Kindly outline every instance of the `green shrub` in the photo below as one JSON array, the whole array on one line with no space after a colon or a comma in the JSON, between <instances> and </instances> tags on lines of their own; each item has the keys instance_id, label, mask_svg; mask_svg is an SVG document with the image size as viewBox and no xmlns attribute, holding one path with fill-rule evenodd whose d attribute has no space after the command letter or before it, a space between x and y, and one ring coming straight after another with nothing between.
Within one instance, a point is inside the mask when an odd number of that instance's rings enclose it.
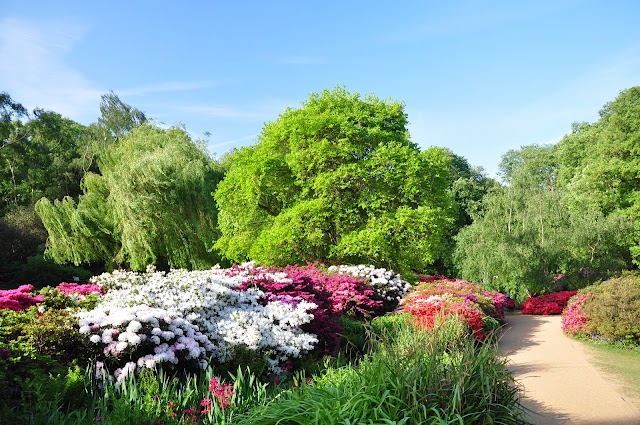
<instances>
[{"instance_id":1,"label":"green shrub","mask_svg":"<svg viewBox=\"0 0 640 425\"><path fill-rule=\"evenodd\" d=\"M78 331L77 320L72 309L50 310L40 313L38 307L34 306L25 311L0 310L0 349L2 350L0 362L0 412L11 412L21 404L29 405L46 395L54 402L72 391L77 393L78 383L76 365L84 365L91 357L89 349L84 343ZM68 399L81 400L75 396Z\"/></svg>"},{"instance_id":2,"label":"green shrub","mask_svg":"<svg viewBox=\"0 0 640 425\"><path fill-rule=\"evenodd\" d=\"M627 273L622 276L583 289L580 293L590 293L595 296L587 300L583 308L583 312L589 319L585 327L588 334L611 343L617 343L625 345L640 346L640 274Z\"/></svg>"}]
</instances>

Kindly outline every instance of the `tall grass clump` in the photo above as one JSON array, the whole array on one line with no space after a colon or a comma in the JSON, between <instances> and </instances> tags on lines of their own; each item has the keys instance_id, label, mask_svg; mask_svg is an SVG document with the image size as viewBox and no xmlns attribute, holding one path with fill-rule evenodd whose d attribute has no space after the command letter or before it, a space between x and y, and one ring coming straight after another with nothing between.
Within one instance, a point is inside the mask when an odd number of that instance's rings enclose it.
<instances>
[{"instance_id":1,"label":"tall grass clump","mask_svg":"<svg viewBox=\"0 0 640 425\"><path fill-rule=\"evenodd\" d=\"M225 380L211 367L198 374L192 374L182 378L165 373L161 367L154 370L148 369L139 374L131 374L114 386L113 379L105 374L96 380L96 370L88 370L82 381L89 400L83 408L61 408L61 397L40 397L32 403L30 413L11 423L37 425L53 425L72 424L76 425L169 424L193 423L222 425L235 423L234 418L238 415L265 401L281 390L259 381L250 370L240 368L233 374L229 374ZM38 388L30 388L36 392Z\"/></svg>"},{"instance_id":2,"label":"tall grass clump","mask_svg":"<svg viewBox=\"0 0 640 425\"><path fill-rule=\"evenodd\" d=\"M431 331L418 329L411 323L407 314L379 318L373 338L373 349L357 365L328 369L311 383L284 393L278 398L239 417L237 424L315 424L319 425L342 424L441 424L455 423L492 424L516 424L521 413L516 385L494 345L479 343L468 337L466 326L459 318L452 316L442 321Z\"/></svg>"}]
</instances>

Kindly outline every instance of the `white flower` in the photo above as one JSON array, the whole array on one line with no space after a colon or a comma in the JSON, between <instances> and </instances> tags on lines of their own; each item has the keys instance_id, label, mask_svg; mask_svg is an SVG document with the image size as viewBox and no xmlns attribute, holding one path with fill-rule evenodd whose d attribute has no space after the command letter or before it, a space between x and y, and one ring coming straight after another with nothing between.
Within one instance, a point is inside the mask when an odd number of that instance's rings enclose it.
<instances>
[{"instance_id":1,"label":"white flower","mask_svg":"<svg viewBox=\"0 0 640 425\"><path fill-rule=\"evenodd\" d=\"M89 338L92 343L96 344L100 342L101 341L101 337L98 335L94 335L96 334L92 335L91 334L90 338Z\"/></svg>"}]
</instances>

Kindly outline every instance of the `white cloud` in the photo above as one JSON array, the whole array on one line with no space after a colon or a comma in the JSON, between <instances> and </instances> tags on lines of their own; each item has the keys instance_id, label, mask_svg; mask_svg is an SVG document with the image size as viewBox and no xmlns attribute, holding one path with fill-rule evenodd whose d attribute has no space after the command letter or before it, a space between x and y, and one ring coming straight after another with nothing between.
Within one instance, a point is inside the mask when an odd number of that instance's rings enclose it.
<instances>
[{"instance_id":1,"label":"white cloud","mask_svg":"<svg viewBox=\"0 0 640 425\"><path fill-rule=\"evenodd\" d=\"M104 92L79 72L68 65L64 58L72 49L75 43L82 39L87 30L84 26L66 22L55 25L25 22L20 19L0 19L0 79L3 83L2 90L8 91L13 98L30 109L37 107L52 110L75 120L85 123L95 120L97 113L100 95Z\"/></svg>"}]
</instances>

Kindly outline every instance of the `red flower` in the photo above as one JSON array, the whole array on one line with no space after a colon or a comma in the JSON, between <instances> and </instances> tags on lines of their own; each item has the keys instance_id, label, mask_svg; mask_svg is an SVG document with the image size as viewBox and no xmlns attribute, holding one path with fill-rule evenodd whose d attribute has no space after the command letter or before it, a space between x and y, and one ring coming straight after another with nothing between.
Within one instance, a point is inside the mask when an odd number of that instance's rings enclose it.
<instances>
[{"instance_id":1,"label":"red flower","mask_svg":"<svg viewBox=\"0 0 640 425\"><path fill-rule=\"evenodd\" d=\"M210 381L209 391L212 392L221 409L226 409L231 403L231 398L234 394L234 388L232 384L220 384L217 378L213 377Z\"/></svg>"}]
</instances>

